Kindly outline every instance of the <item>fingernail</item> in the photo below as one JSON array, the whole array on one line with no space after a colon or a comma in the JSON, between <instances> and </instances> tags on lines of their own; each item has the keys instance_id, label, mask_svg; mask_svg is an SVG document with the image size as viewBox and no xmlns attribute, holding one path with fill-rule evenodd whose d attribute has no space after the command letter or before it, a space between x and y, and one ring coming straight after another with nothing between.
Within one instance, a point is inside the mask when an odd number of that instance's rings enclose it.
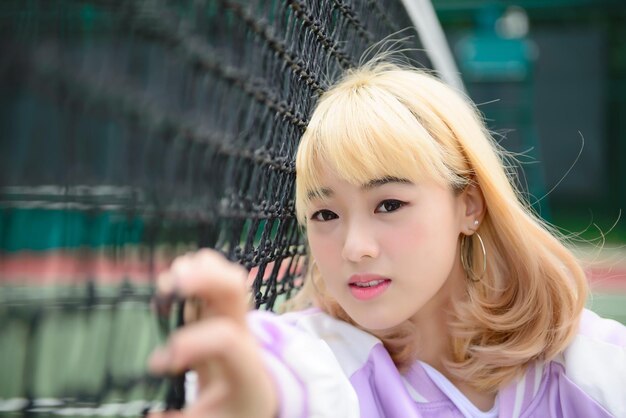
<instances>
[{"instance_id":1,"label":"fingernail","mask_svg":"<svg viewBox=\"0 0 626 418\"><path fill-rule=\"evenodd\" d=\"M170 355L169 351L165 348L156 348L152 353L148 361L148 366L151 371L155 373L161 373L165 372L168 368L170 360Z\"/></svg>"}]
</instances>

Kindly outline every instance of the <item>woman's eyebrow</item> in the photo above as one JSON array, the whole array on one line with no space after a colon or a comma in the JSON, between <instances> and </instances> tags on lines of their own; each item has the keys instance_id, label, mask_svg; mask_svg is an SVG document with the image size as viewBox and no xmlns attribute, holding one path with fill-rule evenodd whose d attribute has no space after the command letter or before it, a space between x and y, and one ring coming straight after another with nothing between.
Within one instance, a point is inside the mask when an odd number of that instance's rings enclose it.
<instances>
[{"instance_id":1,"label":"woman's eyebrow","mask_svg":"<svg viewBox=\"0 0 626 418\"><path fill-rule=\"evenodd\" d=\"M331 197L335 194L334 193L332 189L326 187L322 187L322 188L315 190L309 191L307 194L308 199L310 200L318 198L326 197L327 198Z\"/></svg>"},{"instance_id":2,"label":"woman's eyebrow","mask_svg":"<svg viewBox=\"0 0 626 418\"><path fill-rule=\"evenodd\" d=\"M393 183L412 184L410 180L404 178L400 178L392 176L388 176L382 178L374 179L362 185L361 188L364 190L366 190L381 186L389 183Z\"/></svg>"}]
</instances>

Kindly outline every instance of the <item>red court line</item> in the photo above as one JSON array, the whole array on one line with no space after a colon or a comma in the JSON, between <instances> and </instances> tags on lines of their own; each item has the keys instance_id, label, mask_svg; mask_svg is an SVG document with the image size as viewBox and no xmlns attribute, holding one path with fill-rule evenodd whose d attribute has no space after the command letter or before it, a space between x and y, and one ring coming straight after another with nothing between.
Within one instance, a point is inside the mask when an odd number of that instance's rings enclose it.
<instances>
[{"instance_id":1,"label":"red court line","mask_svg":"<svg viewBox=\"0 0 626 418\"><path fill-rule=\"evenodd\" d=\"M587 275L589 279L591 289L594 291L626 293L626 266L620 266L618 267L611 267L605 268L599 267L586 269Z\"/></svg>"},{"instance_id":2,"label":"red court line","mask_svg":"<svg viewBox=\"0 0 626 418\"><path fill-rule=\"evenodd\" d=\"M149 283L155 275L167 268L170 263L165 260L155 260L151 268L146 259L142 260L138 257L116 259L106 254L90 252L55 251L55 252L38 253L24 252L13 254L0 254L0 283L5 284L36 285L53 285L76 284L92 281L105 284L115 284L127 280L139 283Z\"/></svg>"},{"instance_id":3,"label":"red court line","mask_svg":"<svg viewBox=\"0 0 626 418\"><path fill-rule=\"evenodd\" d=\"M138 256L116 259L107 254L87 251L78 253L70 251L53 251L43 253L25 252L6 254L0 254L0 284L27 285L35 286L58 285L70 285L83 283L90 281L102 284L117 284L127 280L136 283L150 283L156 275L169 267L172 257L155 259L151 267L148 260L143 260ZM285 277L289 263L289 259L284 259L281 264L278 274L278 281ZM267 265L262 280L267 280L271 274L274 266L273 262ZM250 271L247 283L251 284L259 269L255 267ZM302 271L303 259L300 259L294 271L298 272Z\"/></svg>"}]
</instances>

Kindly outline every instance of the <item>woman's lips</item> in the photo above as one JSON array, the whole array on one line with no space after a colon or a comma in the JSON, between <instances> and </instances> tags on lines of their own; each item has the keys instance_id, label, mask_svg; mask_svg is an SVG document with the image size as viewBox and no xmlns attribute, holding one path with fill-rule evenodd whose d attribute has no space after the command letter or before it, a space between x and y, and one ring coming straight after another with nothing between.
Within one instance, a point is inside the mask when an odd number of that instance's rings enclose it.
<instances>
[{"instance_id":1,"label":"woman's lips","mask_svg":"<svg viewBox=\"0 0 626 418\"><path fill-rule=\"evenodd\" d=\"M355 275L351 276L348 284L351 292L354 297L359 300L370 300L380 295L388 288L391 283L391 280L383 276L368 274L364 274L360 275Z\"/></svg>"}]
</instances>

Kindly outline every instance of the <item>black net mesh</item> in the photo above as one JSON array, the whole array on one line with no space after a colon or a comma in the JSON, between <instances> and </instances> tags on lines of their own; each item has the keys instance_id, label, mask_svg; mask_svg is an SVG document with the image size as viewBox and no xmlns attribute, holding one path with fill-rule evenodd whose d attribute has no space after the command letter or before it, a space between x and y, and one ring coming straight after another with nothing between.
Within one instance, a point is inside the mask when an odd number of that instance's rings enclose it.
<instances>
[{"instance_id":1,"label":"black net mesh","mask_svg":"<svg viewBox=\"0 0 626 418\"><path fill-rule=\"evenodd\" d=\"M184 395L177 379L152 378L145 371L146 356L180 322L176 311L168 317L157 316L151 304L155 278L176 256L200 247L214 247L248 268L256 308L272 309L299 286L298 277L305 265L305 247L294 217L294 153L315 101L333 76L352 66L370 45L411 25L399 0L259 0L241 1L153 0L2 0L0 8L0 414L8 416L139 416L146 410L181 406ZM415 37L396 46L417 49L420 45ZM425 63L427 58L412 50L413 60Z\"/></svg>"}]
</instances>

